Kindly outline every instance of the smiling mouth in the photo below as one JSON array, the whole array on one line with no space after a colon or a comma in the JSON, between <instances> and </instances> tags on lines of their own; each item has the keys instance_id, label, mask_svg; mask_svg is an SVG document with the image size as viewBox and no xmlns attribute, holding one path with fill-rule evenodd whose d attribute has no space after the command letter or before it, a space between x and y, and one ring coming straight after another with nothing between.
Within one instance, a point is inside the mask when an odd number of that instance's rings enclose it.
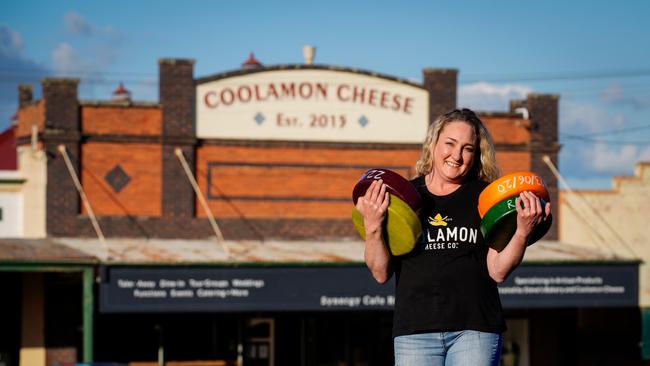
<instances>
[{"instance_id":1,"label":"smiling mouth","mask_svg":"<svg viewBox=\"0 0 650 366\"><path fill-rule=\"evenodd\" d=\"M445 160L445 164L453 168L457 168L461 166L462 165L454 162L446 161Z\"/></svg>"}]
</instances>

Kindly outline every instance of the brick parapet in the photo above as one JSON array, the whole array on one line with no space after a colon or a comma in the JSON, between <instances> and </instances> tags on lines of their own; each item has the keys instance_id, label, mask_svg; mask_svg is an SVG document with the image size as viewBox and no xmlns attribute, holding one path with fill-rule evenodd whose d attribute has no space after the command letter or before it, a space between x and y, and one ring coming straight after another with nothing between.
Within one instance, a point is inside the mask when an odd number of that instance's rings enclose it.
<instances>
[{"instance_id":1,"label":"brick parapet","mask_svg":"<svg viewBox=\"0 0 650 366\"><path fill-rule=\"evenodd\" d=\"M161 112L159 107L155 106L137 106L135 105L127 107L121 105L105 104L92 104L82 103L80 109L82 129L84 136L122 135L126 138L138 136L160 137L161 133Z\"/></svg>"},{"instance_id":2,"label":"brick parapet","mask_svg":"<svg viewBox=\"0 0 650 366\"><path fill-rule=\"evenodd\" d=\"M17 114L18 120L16 134L17 138L27 137L29 144L31 141L31 136L33 132L34 126L39 134L45 130L45 123L44 100L38 100L36 101L32 100L19 107Z\"/></svg>"},{"instance_id":3,"label":"brick parapet","mask_svg":"<svg viewBox=\"0 0 650 366\"><path fill-rule=\"evenodd\" d=\"M44 85L47 127L43 136L48 156L48 235L94 237L95 233L87 216L80 212L80 201L60 154L56 148L58 144L65 144L78 174L80 169L80 142L145 143L159 145L161 160L154 161L162 167L160 183L161 216L134 216L131 212L121 216L99 216L99 223L107 237L151 237L197 239L211 237L214 233L198 204L193 190L175 153L175 148L180 148L192 171L204 191L208 191L204 176L209 162L220 162L226 167L218 172L236 172L236 163L250 163L253 168L242 165L258 186L246 193L262 197L258 202L248 197L234 199L245 214L219 214L227 198L217 197L211 204L226 239L283 239L288 240L353 238L357 236L347 216L352 202L340 202L333 204L325 199L338 198L324 189L316 198L323 198L318 214L304 215L300 206L309 206L298 200L291 204L270 199L284 190L268 188L277 183L259 167L266 163L273 169L303 169L302 164L313 170L322 164L330 168L337 164L355 166L390 164L409 167L414 164L420 149L419 144L367 144L258 141L198 140L195 135L195 82L193 78L193 61L164 59L160 61L160 101L145 113L155 113L154 108L160 107L160 127L157 134L152 127L138 126L140 132L96 125L94 133L82 133L80 117L83 109L117 108L109 103L80 103L76 96L77 81L68 79L49 79ZM504 139L498 141L499 158L506 161L507 170L525 166L543 175L549 187L553 202L557 202L557 181L548 172L540 157L547 153L557 165L557 96L533 95L523 101L513 101L510 106L524 106L531 111L531 120L525 120L512 113L481 115L493 121L497 129L508 132L507 125L519 121L516 141ZM457 70L441 69L424 69L424 88L429 91L429 120L434 120L438 115L456 107ZM301 192L296 182L281 182L283 188L302 198L312 195L309 184L303 184ZM219 176L219 187L231 189L230 196L243 196L228 184L234 184L226 174ZM357 175L355 171L340 189L346 199ZM261 208L276 205L262 215L255 216ZM265 179L263 188L259 185L262 180L254 177L257 171ZM555 226L546 238L558 237ZM296 205L296 215L290 216L284 210L293 209ZM206 156L205 149L215 149L214 155ZM340 181L340 171L332 170ZM119 109L138 107L119 105ZM396 158L407 153L407 158Z\"/></svg>"},{"instance_id":4,"label":"brick parapet","mask_svg":"<svg viewBox=\"0 0 650 366\"><path fill-rule=\"evenodd\" d=\"M226 240L268 240L272 239L291 240L302 240L306 239L323 240L338 240L346 238L357 238L358 235L349 219L316 220L312 219L216 219L218 224ZM186 219L113 216L111 217L98 217L98 222L103 232L106 237L135 237L177 239L203 239L216 236L207 218L198 218ZM76 217L67 217L60 220L58 229L53 236L84 237L95 237L96 235L88 216L81 215Z\"/></svg>"}]
</instances>

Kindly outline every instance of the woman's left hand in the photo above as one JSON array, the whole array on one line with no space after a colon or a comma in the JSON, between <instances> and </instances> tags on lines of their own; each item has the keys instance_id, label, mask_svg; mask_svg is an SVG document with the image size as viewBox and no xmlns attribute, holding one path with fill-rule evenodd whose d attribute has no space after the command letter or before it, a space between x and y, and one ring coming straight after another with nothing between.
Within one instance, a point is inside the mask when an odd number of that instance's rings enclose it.
<instances>
[{"instance_id":1,"label":"woman's left hand","mask_svg":"<svg viewBox=\"0 0 650 366\"><path fill-rule=\"evenodd\" d=\"M527 191L523 191L516 200L515 203L517 214L517 229L515 235L523 236L527 241L535 227L537 225L547 219L551 212L550 203L546 203L545 207L542 209L540 199L531 192Z\"/></svg>"}]
</instances>

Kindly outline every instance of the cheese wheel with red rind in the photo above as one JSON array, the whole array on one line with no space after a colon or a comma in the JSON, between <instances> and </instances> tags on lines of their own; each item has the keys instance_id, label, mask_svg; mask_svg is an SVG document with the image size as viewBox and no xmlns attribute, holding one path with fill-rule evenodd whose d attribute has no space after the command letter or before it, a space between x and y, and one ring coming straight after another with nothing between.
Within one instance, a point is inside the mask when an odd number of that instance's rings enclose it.
<instances>
[{"instance_id":1,"label":"cheese wheel with red rind","mask_svg":"<svg viewBox=\"0 0 650 366\"><path fill-rule=\"evenodd\" d=\"M353 202L356 205L358 198L365 195L366 192L370 185L376 180L382 179L388 192L399 197L403 201L407 203L415 212L418 212L422 204L421 198L416 188L405 178L393 171L386 169L377 168L375 169L370 169L363 174L354 187L352 196Z\"/></svg>"}]
</instances>

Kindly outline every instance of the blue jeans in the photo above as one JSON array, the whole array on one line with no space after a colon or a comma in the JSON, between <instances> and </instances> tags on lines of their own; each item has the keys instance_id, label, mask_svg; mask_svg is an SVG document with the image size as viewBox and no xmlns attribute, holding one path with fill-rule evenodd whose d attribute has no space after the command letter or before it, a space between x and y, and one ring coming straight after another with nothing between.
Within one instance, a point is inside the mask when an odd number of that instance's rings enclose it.
<instances>
[{"instance_id":1,"label":"blue jeans","mask_svg":"<svg viewBox=\"0 0 650 366\"><path fill-rule=\"evenodd\" d=\"M476 366L498 366L502 343L502 335L497 333L488 333L471 330L463 331L416 334L394 337L395 366L457 366L461 365Z\"/></svg>"}]
</instances>

